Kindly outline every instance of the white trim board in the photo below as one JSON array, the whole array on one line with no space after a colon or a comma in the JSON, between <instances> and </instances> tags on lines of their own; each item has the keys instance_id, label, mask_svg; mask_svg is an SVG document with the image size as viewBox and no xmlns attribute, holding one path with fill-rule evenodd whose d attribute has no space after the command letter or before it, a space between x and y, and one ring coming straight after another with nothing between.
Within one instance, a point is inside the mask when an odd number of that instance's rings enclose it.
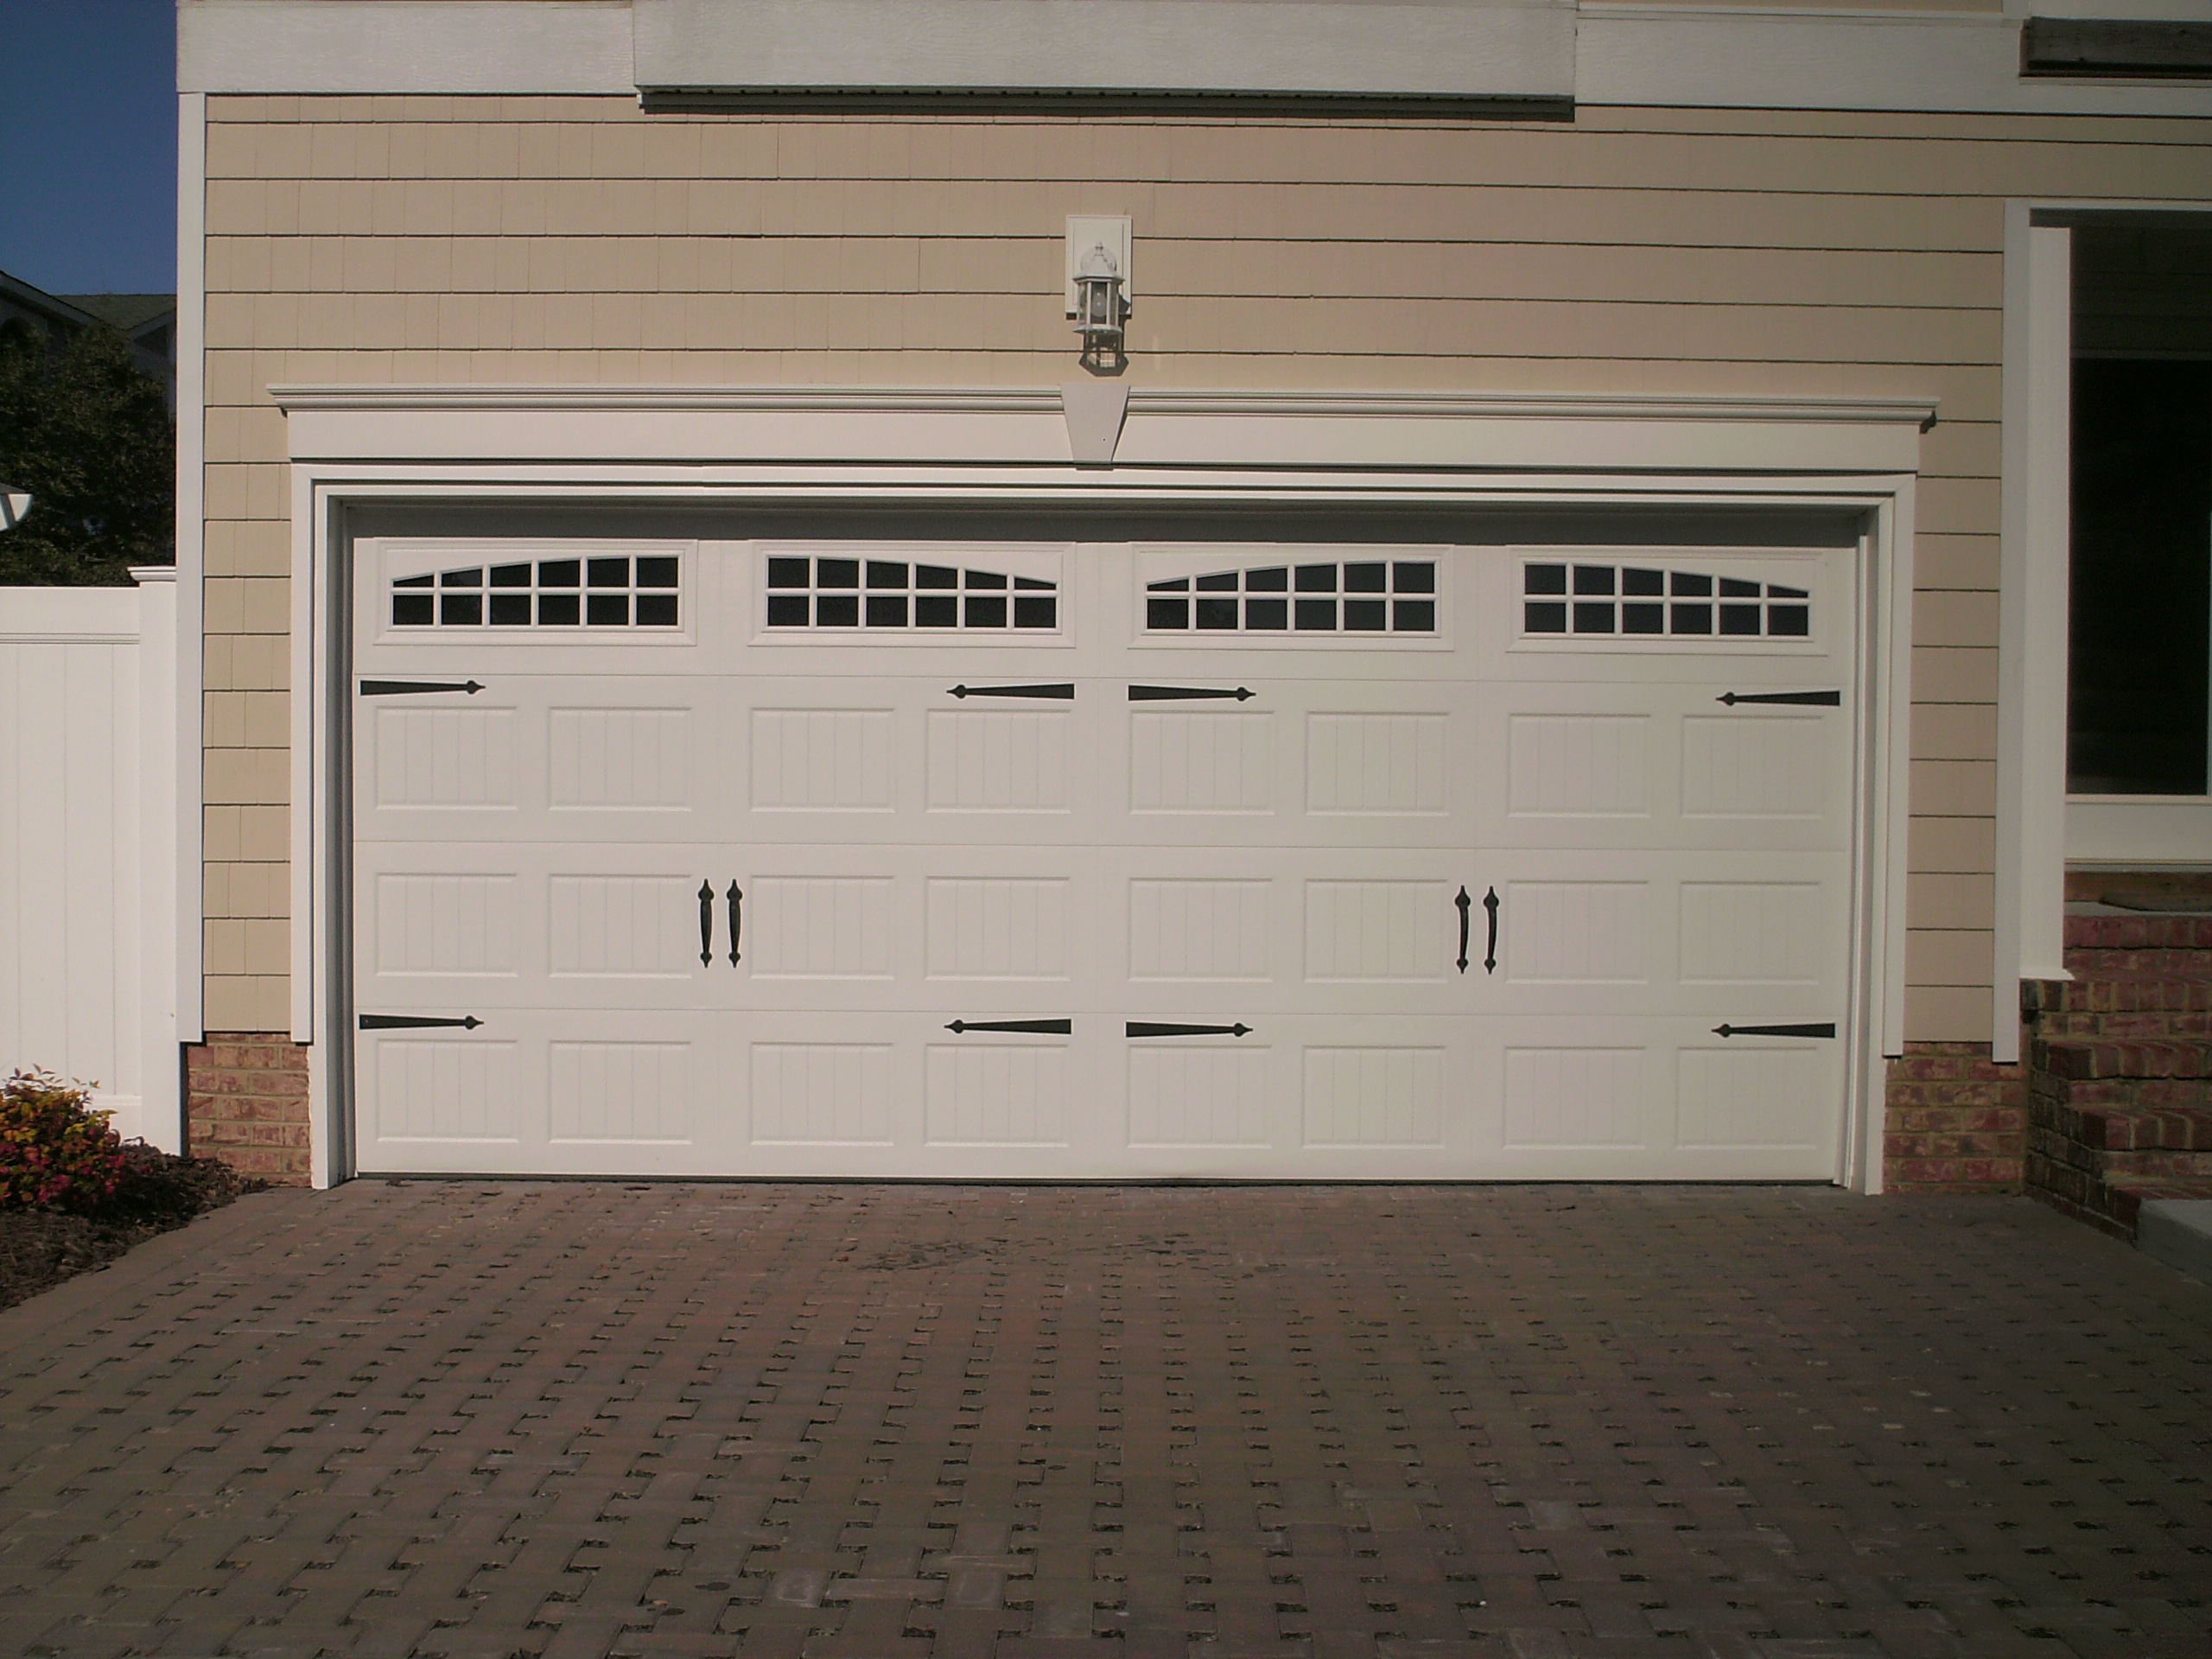
<instances>
[{"instance_id":1,"label":"white trim board","mask_svg":"<svg viewBox=\"0 0 2212 1659\"><path fill-rule=\"evenodd\" d=\"M1575 86L1575 15L1572 5L1317 0L1256 16L1248 0L1026 0L1013 5L962 0L634 0L635 81L641 89L707 88L1139 92L1568 99Z\"/></svg>"},{"instance_id":2,"label":"white trim board","mask_svg":"<svg viewBox=\"0 0 2212 1659\"><path fill-rule=\"evenodd\" d=\"M1299 467L1408 470L1434 467L1473 472L1597 471L1619 476L1722 471L1830 475L1916 472L1920 434L1936 413L1927 401L1442 394L1249 392L1132 389L1114 461L1120 466ZM506 458L538 465L564 462L1061 466L1073 460L1058 388L998 390L272 386L270 393L287 412L294 460L370 458L461 462Z\"/></svg>"},{"instance_id":3,"label":"white trim board","mask_svg":"<svg viewBox=\"0 0 2212 1659\"><path fill-rule=\"evenodd\" d=\"M2069 864L2137 868L2158 865L2196 868L2212 866L2212 798L2074 797L2064 802L2065 855Z\"/></svg>"},{"instance_id":4,"label":"white trim board","mask_svg":"<svg viewBox=\"0 0 2212 1659\"><path fill-rule=\"evenodd\" d=\"M734 86L758 92L976 90L1117 91L1471 99L1533 98L1600 105L2212 116L2212 86L2020 78L2018 17L1988 12L1580 5L1383 4L1335 0L1261 5L1192 0L758 0L741 6L701 0L187 0L178 11L178 85L188 92L636 94L642 86Z\"/></svg>"},{"instance_id":5,"label":"white trim board","mask_svg":"<svg viewBox=\"0 0 2212 1659\"><path fill-rule=\"evenodd\" d=\"M878 424L851 433L859 392L800 416L779 393L722 392L718 408L505 410L497 422L453 406L468 395L452 388L411 411L391 392L286 391L294 445L294 582L295 785L311 810L293 814L294 878L309 925L293 930L294 1013L311 1045L315 1180L346 1179L343 957L343 591L335 572L350 504L620 501L645 509L799 501L833 508L920 502L973 507L1074 506L1105 512L1160 502L1228 512L1262 503L1314 507L1650 505L1662 509L1830 506L1864 513L1871 527L1861 543L1862 663L1848 1144L1837 1179L1865 1192L1879 1190L1884 1055L1902 1050L1904 880L1914 472L1909 467L1842 472L1830 446L1848 435L1859 454L1914 452L1925 406L1884 405L1846 423L1782 417L1759 423L1744 449L1757 463L1668 465L1738 430L1740 420L1653 419L1623 451L1620 419L1521 419L1546 467L1502 466L1489 453L1509 418L1344 414L1341 395L1311 400L1338 413L1174 418L1165 408L1208 405L1210 394L1161 393L1152 434L1110 470L1076 467L1052 392L1021 394L1022 407L964 414L957 395L880 394ZM740 461L730 439L782 431L772 454ZM1778 471L1764 458L1792 454L1826 461L1801 472ZM869 440L895 439L878 459L856 458ZM1202 446L1239 432L1230 454ZM1160 460L1179 438L1192 447Z\"/></svg>"},{"instance_id":6,"label":"white trim board","mask_svg":"<svg viewBox=\"0 0 2212 1659\"><path fill-rule=\"evenodd\" d=\"M1999 1064L2020 1058L2018 981L2070 978L2063 961L2069 609L2070 232L2034 224L2029 203L2007 204L2005 276L2004 394L2001 451L1999 699L1992 1052Z\"/></svg>"},{"instance_id":7,"label":"white trim board","mask_svg":"<svg viewBox=\"0 0 2212 1659\"><path fill-rule=\"evenodd\" d=\"M206 176L206 97L197 92L179 95L177 230L175 494L175 702L176 1033L180 1043L198 1043L204 1036L204 715Z\"/></svg>"}]
</instances>

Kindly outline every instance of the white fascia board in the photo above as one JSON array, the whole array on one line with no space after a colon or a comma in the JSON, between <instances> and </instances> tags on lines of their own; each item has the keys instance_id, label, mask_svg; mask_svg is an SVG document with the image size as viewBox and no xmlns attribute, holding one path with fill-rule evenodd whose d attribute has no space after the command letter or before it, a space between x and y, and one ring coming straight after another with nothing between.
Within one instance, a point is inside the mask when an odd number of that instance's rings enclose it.
<instances>
[{"instance_id":1,"label":"white fascia board","mask_svg":"<svg viewBox=\"0 0 2212 1659\"><path fill-rule=\"evenodd\" d=\"M376 0L374 4L332 0L187 0L177 7L177 74L181 92L226 93L632 93L631 6L622 0Z\"/></svg>"},{"instance_id":2,"label":"white fascia board","mask_svg":"<svg viewBox=\"0 0 2212 1659\"><path fill-rule=\"evenodd\" d=\"M2212 115L2212 86L2146 81L2073 81L2020 76L2019 19L1993 13L1803 10L1585 5L1579 11L1574 97L1577 105L2182 117Z\"/></svg>"},{"instance_id":3,"label":"white fascia board","mask_svg":"<svg viewBox=\"0 0 2212 1659\"><path fill-rule=\"evenodd\" d=\"M1567 98L1574 84L1574 13L1571 5L1484 3L1483 0L1397 4L1368 0L635 0L636 85L645 89L1150 92L1444 97Z\"/></svg>"},{"instance_id":4,"label":"white fascia board","mask_svg":"<svg viewBox=\"0 0 2212 1659\"><path fill-rule=\"evenodd\" d=\"M1821 475L1916 473L1920 433L1934 415L1932 405L1916 400L1428 394L1245 392L1132 389L1116 467L1301 467L1332 470L1443 468L1464 472L1585 471L1594 474L1767 473ZM286 410L293 460L564 463L1059 467L1071 461L1058 389L908 391L903 390L514 387L275 387L270 394Z\"/></svg>"}]
</instances>

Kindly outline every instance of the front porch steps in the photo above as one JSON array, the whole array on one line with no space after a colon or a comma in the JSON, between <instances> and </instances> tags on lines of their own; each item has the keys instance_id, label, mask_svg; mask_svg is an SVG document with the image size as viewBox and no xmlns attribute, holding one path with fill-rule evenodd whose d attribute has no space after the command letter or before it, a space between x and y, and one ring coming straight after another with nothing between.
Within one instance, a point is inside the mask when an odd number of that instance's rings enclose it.
<instances>
[{"instance_id":1,"label":"front porch steps","mask_svg":"<svg viewBox=\"0 0 2212 1659\"><path fill-rule=\"evenodd\" d=\"M2118 913L2101 904L2071 906L2066 922L2066 963L2075 976L2071 982L2031 982L2023 988L2023 1010L2031 1027L2026 1184L2033 1196L2113 1236L2138 1243L2148 1212L2154 1223L2144 1242L2154 1246L2178 1227L2191 1243L2212 1200L2212 913Z\"/></svg>"}]
</instances>

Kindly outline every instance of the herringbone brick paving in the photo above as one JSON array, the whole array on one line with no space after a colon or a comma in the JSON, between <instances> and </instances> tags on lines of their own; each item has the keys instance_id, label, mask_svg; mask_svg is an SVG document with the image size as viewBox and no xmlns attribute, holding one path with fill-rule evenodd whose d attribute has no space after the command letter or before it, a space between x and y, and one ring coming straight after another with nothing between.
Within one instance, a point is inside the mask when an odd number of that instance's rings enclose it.
<instances>
[{"instance_id":1,"label":"herringbone brick paving","mask_svg":"<svg viewBox=\"0 0 2212 1659\"><path fill-rule=\"evenodd\" d=\"M2212 1292L2021 1198L1869 1200L1821 1188L1042 1188L359 1182L333 1193L257 1196L0 1317L0 1653L587 1659L608 1653L784 1659L1741 1659L2212 1654Z\"/></svg>"}]
</instances>

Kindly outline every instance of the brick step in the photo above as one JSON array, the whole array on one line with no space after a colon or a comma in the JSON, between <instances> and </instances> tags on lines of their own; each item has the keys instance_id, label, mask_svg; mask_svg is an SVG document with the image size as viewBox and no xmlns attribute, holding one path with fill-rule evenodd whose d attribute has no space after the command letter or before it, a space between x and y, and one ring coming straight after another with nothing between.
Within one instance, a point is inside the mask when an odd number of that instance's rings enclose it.
<instances>
[{"instance_id":1,"label":"brick step","mask_svg":"<svg viewBox=\"0 0 2212 1659\"><path fill-rule=\"evenodd\" d=\"M2212 912L2212 870L2108 870L2070 869L2065 874L2063 891L2067 903L2103 903L2155 909L2197 908Z\"/></svg>"},{"instance_id":2,"label":"brick step","mask_svg":"<svg viewBox=\"0 0 2212 1659\"><path fill-rule=\"evenodd\" d=\"M2036 1031L2045 1039L2092 1040L2101 1038L2121 1040L2176 1039L2212 1041L2212 1013L2142 1012L2075 1012L2037 1014Z\"/></svg>"},{"instance_id":3,"label":"brick step","mask_svg":"<svg viewBox=\"0 0 2212 1659\"><path fill-rule=\"evenodd\" d=\"M2106 1151L2084 1145L2046 1127L2033 1126L2026 1132L2025 1151L2052 1168L2063 1167L2111 1184L2144 1180L2212 1180L2212 1152L2163 1150Z\"/></svg>"},{"instance_id":4,"label":"brick step","mask_svg":"<svg viewBox=\"0 0 2212 1659\"><path fill-rule=\"evenodd\" d=\"M2063 940L2066 950L2212 952L2212 914L2087 914L2076 912L2064 916Z\"/></svg>"},{"instance_id":5,"label":"brick step","mask_svg":"<svg viewBox=\"0 0 2212 1659\"><path fill-rule=\"evenodd\" d=\"M2212 1079L2212 1040L2184 1037L2121 1039L2107 1037L2038 1038L2031 1045L2030 1069L2069 1083L2107 1079Z\"/></svg>"},{"instance_id":6,"label":"brick step","mask_svg":"<svg viewBox=\"0 0 2212 1659\"><path fill-rule=\"evenodd\" d=\"M2024 981L2023 1013L2034 1015L2121 1013L2212 1014L2212 955L2208 955L2204 976L2125 969L2098 970L2087 963L2075 969L2076 977L2070 981Z\"/></svg>"},{"instance_id":7,"label":"brick step","mask_svg":"<svg viewBox=\"0 0 2212 1659\"><path fill-rule=\"evenodd\" d=\"M2176 980L2212 981L2212 952L2162 947L2120 950L2070 950L2064 953L2065 966L2076 980L2162 978Z\"/></svg>"},{"instance_id":8,"label":"brick step","mask_svg":"<svg viewBox=\"0 0 2212 1659\"><path fill-rule=\"evenodd\" d=\"M2027 1157L2027 1186L2031 1196L2113 1236L2134 1243L2144 1204L2165 1199L2212 1198L2212 1179L2160 1179L2130 1177L2107 1181L2085 1171L2059 1166L2031 1151Z\"/></svg>"},{"instance_id":9,"label":"brick step","mask_svg":"<svg viewBox=\"0 0 2212 1659\"><path fill-rule=\"evenodd\" d=\"M2103 1153L2171 1152L2212 1157L2212 1105L2152 1106L2079 1103L2060 1098L2052 1091L2038 1090L2030 1099L2030 1123L2092 1151Z\"/></svg>"}]
</instances>

